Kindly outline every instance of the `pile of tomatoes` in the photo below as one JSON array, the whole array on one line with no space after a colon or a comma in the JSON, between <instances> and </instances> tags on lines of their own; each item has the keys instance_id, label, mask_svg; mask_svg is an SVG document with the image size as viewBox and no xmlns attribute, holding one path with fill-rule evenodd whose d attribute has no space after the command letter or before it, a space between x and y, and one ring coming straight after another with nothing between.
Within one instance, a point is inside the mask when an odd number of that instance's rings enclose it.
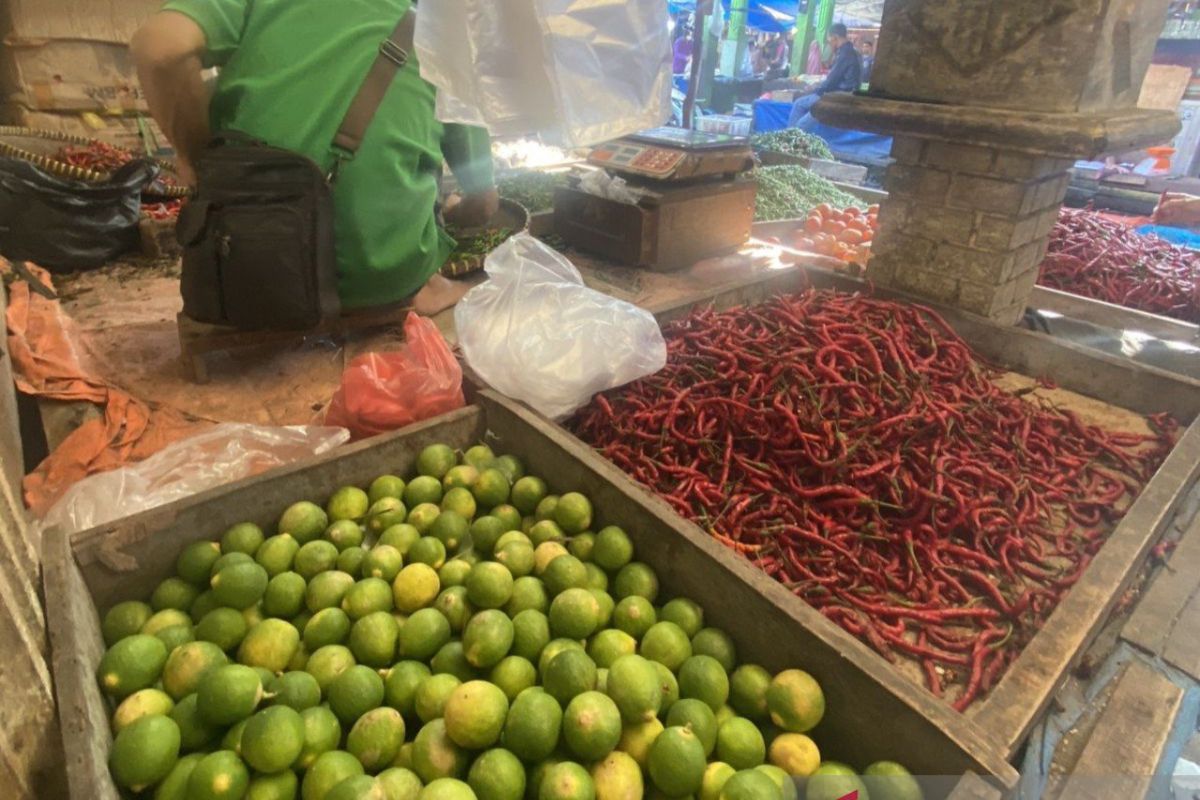
<instances>
[{"instance_id":1,"label":"pile of tomatoes","mask_svg":"<svg viewBox=\"0 0 1200 800\"><path fill-rule=\"evenodd\" d=\"M878 205L872 205L863 210L853 206L840 210L823 203L814 208L809 214L802 227L794 231L792 244L796 249L834 257L848 264L866 265L871 255L871 244L877 228Z\"/></svg>"}]
</instances>

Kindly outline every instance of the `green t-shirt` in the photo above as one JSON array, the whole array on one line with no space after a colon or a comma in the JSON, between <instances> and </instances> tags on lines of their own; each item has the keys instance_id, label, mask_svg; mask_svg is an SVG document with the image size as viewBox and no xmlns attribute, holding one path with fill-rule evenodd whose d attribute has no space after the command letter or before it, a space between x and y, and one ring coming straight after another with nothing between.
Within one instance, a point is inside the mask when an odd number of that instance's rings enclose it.
<instances>
[{"instance_id":1,"label":"green t-shirt","mask_svg":"<svg viewBox=\"0 0 1200 800\"><path fill-rule=\"evenodd\" d=\"M207 40L206 66L221 67L209 114L213 130L233 129L304 155L328 170L332 165L331 141L380 47L410 5L410 0L169 0L163 9L186 14L202 28ZM436 225L434 209L443 156L465 192L482 191L493 185L486 131L441 125L434 117L435 88L420 77L415 57L396 76L354 159L342 165L335 188L335 234L339 271L339 293L346 308L392 303L414 293L444 262L454 244Z\"/></svg>"}]
</instances>

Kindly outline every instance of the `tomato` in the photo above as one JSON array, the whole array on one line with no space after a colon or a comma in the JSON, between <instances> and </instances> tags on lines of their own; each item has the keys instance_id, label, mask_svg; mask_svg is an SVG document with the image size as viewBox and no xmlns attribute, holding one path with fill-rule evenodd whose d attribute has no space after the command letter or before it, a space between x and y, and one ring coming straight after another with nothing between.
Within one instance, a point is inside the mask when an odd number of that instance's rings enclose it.
<instances>
[{"instance_id":1,"label":"tomato","mask_svg":"<svg viewBox=\"0 0 1200 800\"><path fill-rule=\"evenodd\" d=\"M851 216L852 217L857 217L862 213L858 208L854 206L850 206L845 209L843 213Z\"/></svg>"},{"instance_id":2,"label":"tomato","mask_svg":"<svg viewBox=\"0 0 1200 800\"><path fill-rule=\"evenodd\" d=\"M831 235L837 238L846 228L845 223L839 220L831 220L826 222L823 228L823 232Z\"/></svg>"},{"instance_id":3,"label":"tomato","mask_svg":"<svg viewBox=\"0 0 1200 800\"><path fill-rule=\"evenodd\" d=\"M794 247L795 249L807 252L814 252L814 242L812 238L806 237L800 237L795 240Z\"/></svg>"},{"instance_id":4,"label":"tomato","mask_svg":"<svg viewBox=\"0 0 1200 800\"><path fill-rule=\"evenodd\" d=\"M821 231L823 224L822 218L814 215L807 218L803 227L805 232L810 233L817 233Z\"/></svg>"},{"instance_id":5,"label":"tomato","mask_svg":"<svg viewBox=\"0 0 1200 800\"><path fill-rule=\"evenodd\" d=\"M812 211L819 214L823 217L828 217L833 211L832 207L827 203L821 203L814 208Z\"/></svg>"},{"instance_id":6,"label":"tomato","mask_svg":"<svg viewBox=\"0 0 1200 800\"><path fill-rule=\"evenodd\" d=\"M831 254L836 246L836 240L828 234L824 233L820 233L813 237L813 251L822 254Z\"/></svg>"},{"instance_id":7,"label":"tomato","mask_svg":"<svg viewBox=\"0 0 1200 800\"><path fill-rule=\"evenodd\" d=\"M839 241L851 245L859 245L863 240L863 232L855 228L848 228L839 235Z\"/></svg>"},{"instance_id":8,"label":"tomato","mask_svg":"<svg viewBox=\"0 0 1200 800\"><path fill-rule=\"evenodd\" d=\"M866 209L867 215L874 215L878 213L879 209L879 204L872 204Z\"/></svg>"}]
</instances>

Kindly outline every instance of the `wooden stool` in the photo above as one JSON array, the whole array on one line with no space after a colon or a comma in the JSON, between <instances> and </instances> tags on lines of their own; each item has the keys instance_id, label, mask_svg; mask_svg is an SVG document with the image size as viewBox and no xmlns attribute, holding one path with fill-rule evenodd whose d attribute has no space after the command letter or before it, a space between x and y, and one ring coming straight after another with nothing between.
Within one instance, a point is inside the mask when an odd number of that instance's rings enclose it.
<instances>
[{"instance_id":1,"label":"wooden stool","mask_svg":"<svg viewBox=\"0 0 1200 800\"><path fill-rule=\"evenodd\" d=\"M313 328L304 330L261 330L247 331L225 326L198 322L181 313L177 314L177 325L181 354L186 375L194 383L203 384L209 382L209 369L208 358L213 354L246 352L292 346L311 336L331 335L337 337L378 328L401 327L411 308L405 303L355 312L329 320Z\"/></svg>"}]
</instances>

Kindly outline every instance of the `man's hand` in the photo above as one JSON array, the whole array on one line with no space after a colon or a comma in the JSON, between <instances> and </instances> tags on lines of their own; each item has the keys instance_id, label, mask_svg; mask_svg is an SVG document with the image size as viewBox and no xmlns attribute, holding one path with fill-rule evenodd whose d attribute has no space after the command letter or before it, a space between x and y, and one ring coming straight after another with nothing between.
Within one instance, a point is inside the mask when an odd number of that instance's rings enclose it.
<instances>
[{"instance_id":1,"label":"man's hand","mask_svg":"<svg viewBox=\"0 0 1200 800\"><path fill-rule=\"evenodd\" d=\"M1153 213L1153 221L1160 225L1193 229L1200 228L1200 197L1177 193L1164 193Z\"/></svg>"},{"instance_id":2,"label":"man's hand","mask_svg":"<svg viewBox=\"0 0 1200 800\"><path fill-rule=\"evenodd\" d=\"M496 214L499 208L499 197L497 189L493 188L486 191L462 196L452 196L446 205L443 215L446 222L460 228L470 228L482 226Z\"/></svg>"}]
</instances>

